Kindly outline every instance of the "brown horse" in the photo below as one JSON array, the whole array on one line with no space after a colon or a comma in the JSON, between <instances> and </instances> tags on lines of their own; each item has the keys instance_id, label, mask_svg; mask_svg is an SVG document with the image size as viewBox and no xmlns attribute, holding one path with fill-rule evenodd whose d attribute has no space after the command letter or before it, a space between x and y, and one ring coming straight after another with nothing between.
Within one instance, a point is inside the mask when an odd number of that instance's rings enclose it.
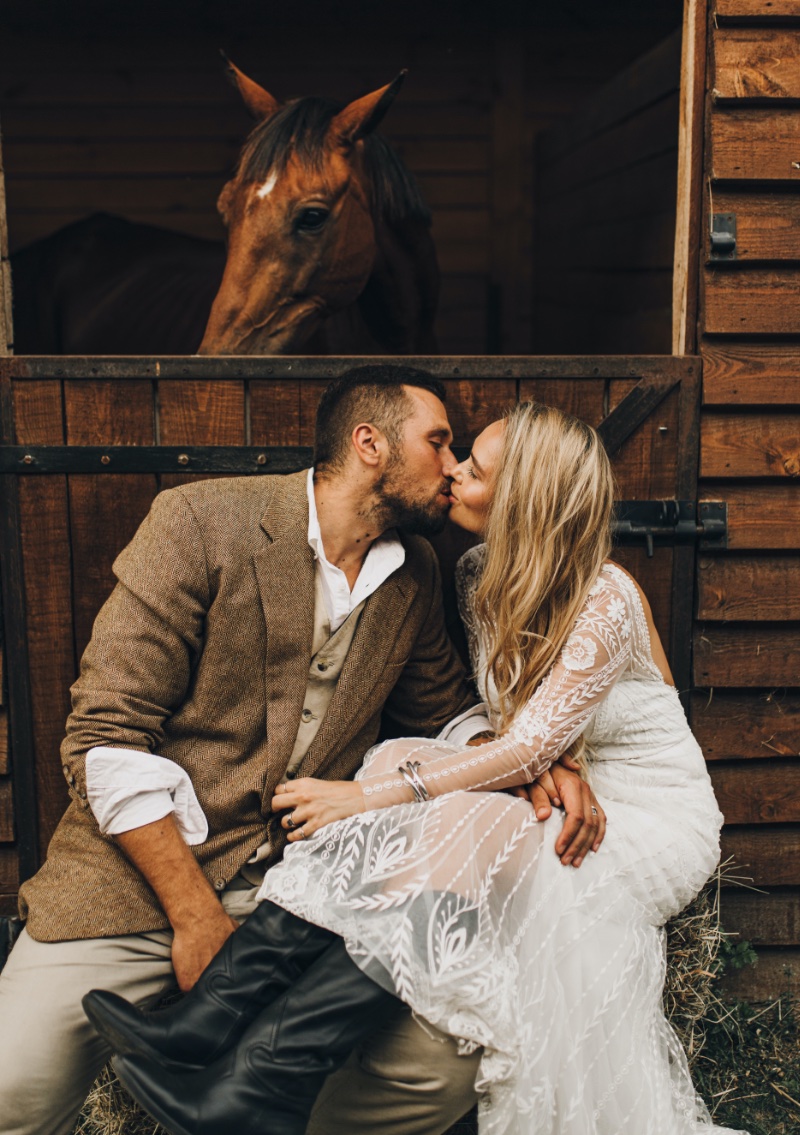
<instances>
[{"instance_id":1,"label":"brown horse","mask_svg":"<svg viewBox=\"0 0 800 1135\"><path fill-rule=\"evenodd\" d=\"M222 245L105 215L86 218L15 254L12 263L17 353L112 354L191 354L199 348L202 354L371 354L433 353L436 349L432 328L438 292L438 274L428 211L411 176L389 145L374 131L398 91L403 75L390 85L345 106L320 98L302 98L283 105L231 65L230 70L248 108L258 121L242 151L236 175L222 190L218 205L229 231L228 254Z\"/></svg>"},{"instance_id":2,"label":"brown horse","mask_svg":"<svg viewBox=\"0 0 800 1135\"><path fill-rule=\"evenodd\" d=\"M394 82L342 108L331 101L308 97L280 106L268 92L230 65L233 76L248 109L259 121L243 149L236 176L224 187L217 206L229 233L227 264L200 349L201 354L274 354L304 351L316 353L425 353L435 350L432 331L439 277L430 232L430 215L411 176L385 141L374 132L402 84L405 71Z\"/></svg>"}]
</instances>

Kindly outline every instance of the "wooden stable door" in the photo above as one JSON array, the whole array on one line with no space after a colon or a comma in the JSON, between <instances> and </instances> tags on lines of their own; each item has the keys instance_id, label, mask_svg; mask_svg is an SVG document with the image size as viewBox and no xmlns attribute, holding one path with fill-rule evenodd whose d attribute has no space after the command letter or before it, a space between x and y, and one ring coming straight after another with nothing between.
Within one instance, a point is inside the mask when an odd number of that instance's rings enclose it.
<instances>
[{"instance_id":1,"label":"wooden stable door","mask_svg":"<svg viewBox=\"0 0 800 1135\"><path fill-rule=\"evenodd\" d=\"M361 359L239 359L92 360L19 358L0 363L4 411L1 477L6 521L0 529L12 736L11 762L0 782L13 804L13 817L0 832L0 913L11 913L18 882L37 868L68 799L58 754L69 704L68 693L96 613L113 586L112 560L132 536L159 490L203 476L291 471L310 464L314 414L321 391L333 376ZM476 433L518 399L535 399L556 405L599 427L613 460L621 499L630 503L622 518L629 530L648 523L656 536L649 556L646 532L630 534L615 555L645 585L680 688L688 690L690 669L699 375L698 360L665 358L415 359L444 381L456 446L468 446ZM681 520L682 542L674 546L669 507L646 505L648 501L688 501ZM440 542L446 575L450 573L458 540Z\"/></svg>"}]
</instances>

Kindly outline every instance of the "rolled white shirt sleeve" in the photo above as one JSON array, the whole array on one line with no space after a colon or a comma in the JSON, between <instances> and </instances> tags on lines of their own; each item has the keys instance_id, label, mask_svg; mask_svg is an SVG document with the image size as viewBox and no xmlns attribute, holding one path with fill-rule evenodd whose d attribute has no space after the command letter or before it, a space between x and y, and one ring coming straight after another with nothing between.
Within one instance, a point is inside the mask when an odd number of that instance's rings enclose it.
<instances>
[{"instance_id":1,"label":"rolled white shirt sleeve","mask_svg":"<svg viewBox=\"0 0 800 1135\"><path fill-rule=\"evenodd\" d=\"M180 834L189 846L202 844L208 836L208 825L188 774L174 762L146 751L98 745L88 751L86 759L86 780L88 801L102 833L108 835L117 835L156 821L173 812Z\"/></svg>"},{"instance_id":2,"label":"rolled white shirt sleeve","mask_svg":"<svg viewBox=\"0 0 800 1135\"><path fill-rule=\"evenodd\" d=\"M494 734L494 729L488 717L488 711L485 703L478 703L460 714L447 724L436 737L440 740L445 740L457 746L462 747L467 745L468 741L478 734L487 733Z\"/></svg>"}]
</instances>

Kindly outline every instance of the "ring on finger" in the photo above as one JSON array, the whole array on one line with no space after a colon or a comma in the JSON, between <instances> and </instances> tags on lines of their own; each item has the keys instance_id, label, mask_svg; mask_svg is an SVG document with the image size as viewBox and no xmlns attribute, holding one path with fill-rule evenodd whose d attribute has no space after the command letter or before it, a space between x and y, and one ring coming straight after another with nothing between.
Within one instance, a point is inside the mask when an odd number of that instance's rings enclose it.
<instances>
[{"instance_id":1,"label":"ring on finger","mask_svg":"<svg viewBox=\"0 0 800 1135\"><path fill-rule=\"evenodd\" d=\"M598 814L598 810L596 807L592 806L591 808L591 812L593 816L597 816Z\"/></svg>"},{"instance_id":2,"label":"ring on finger","mask_svg":"<svg viewBox=\"0 0 800 1135\"><path fill-rule=\"evenodd\" d=\"M296 830L299 826L294 821L292 817L294 809L293 809L286 815L286 827L291 831Z\"/></svg>"}]
</instances>

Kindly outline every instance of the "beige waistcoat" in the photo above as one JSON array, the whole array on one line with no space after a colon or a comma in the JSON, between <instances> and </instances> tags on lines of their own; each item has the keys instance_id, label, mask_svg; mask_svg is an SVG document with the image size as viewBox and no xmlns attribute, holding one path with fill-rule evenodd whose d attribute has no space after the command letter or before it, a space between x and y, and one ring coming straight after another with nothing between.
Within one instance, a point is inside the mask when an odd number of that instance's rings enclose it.
<instances>
[{"instance_id":1,"label":"beige waistcoat","mask_svg":"<svg viewBox=\"0 0 800 1135\"><path fill-rule=\"evenodd\" d=\"M366 600L357 605L335 632L331 633L330 621L325 604L320 567L317 563L315 571L315 594L312 654L301 715L294 747L281 783L302 775L301 764L315 738L332 699ZM271 842L266 840L239 872L252 885L258 885L262 880L272 852Z\"/></svg>"}]
</instances>

